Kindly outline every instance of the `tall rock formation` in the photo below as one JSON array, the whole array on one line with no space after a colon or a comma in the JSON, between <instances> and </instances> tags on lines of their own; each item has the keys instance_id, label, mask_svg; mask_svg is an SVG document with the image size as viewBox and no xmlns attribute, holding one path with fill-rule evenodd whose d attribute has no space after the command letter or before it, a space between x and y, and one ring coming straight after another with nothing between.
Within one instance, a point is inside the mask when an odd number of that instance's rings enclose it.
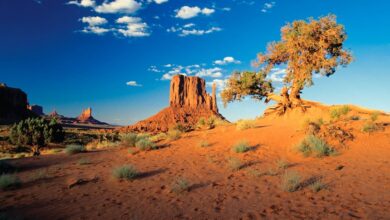
<instances>
[{"instance_id":1,"label":"tall rock formation","mask_svg":"<svg viewBox=\"0 0 390 220\"><path fill-rule=\"evenodd\" d=\"M157 132L161 131L165 132L171 127L178 123L180 123L187 127L191 127L197 123L200 118L208 118L213 116L224 119L222 115L219 115L216 98L216 87L214 84L212 95L209 95L206 91L206 84L204 79L192 76L176 75L172 78L170 86L169 107L165 108L155 115L147 119L127 127L126 130L135 131Z\"/></svg>"},{"instance_id":2,"label":"tall rock formation","mask_svg":"<svg viewBox=\"0 0 390 220\"><path fill-rule=\"evenodd\" d=\"M84 108L80 116L79 115L77 119L81 121L88 121L89 119L93 119L92 114L92 110L89 106L89 108L85 109Z\"/></svg>"},{"instance_id":3,"label":"tall rock formation","mask_svg":"<svg viewBox=\"0 0 390 220\"><path fill-rule=\"evenodd\" d=\"M27 107L28 105L27 94L21 90L16 88L9 88L5 83L0 83L0 124L6 124L13 123L26 118L34 116L34 115Z\"/></svg>"}]
</instances>

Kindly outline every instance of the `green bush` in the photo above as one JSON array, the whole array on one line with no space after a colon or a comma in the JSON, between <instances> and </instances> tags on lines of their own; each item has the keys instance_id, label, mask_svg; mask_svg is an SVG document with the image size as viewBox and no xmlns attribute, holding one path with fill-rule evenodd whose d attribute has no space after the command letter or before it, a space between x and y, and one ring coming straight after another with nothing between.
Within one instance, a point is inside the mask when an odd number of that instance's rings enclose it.
<instances>
[{"instance_id":1,"label":"green bush","mask_svg":"<svg viewBox=\"0 0 390 220\"><path fill-rule=\"evenodd\" d=\"M110 132L105 131L103 132L98 134L98 138L99 142L116 142L120 141L119 131L118 133L118 131L114 131Z\"/></svg>"},{"instance_id":2,"label":"green bush","mask_svg":"<svg viewBox=\"0 0 390 220\"><path fill-rule=\"evenodd\" d=\"M54 142L59 142L63 141L64 137L64 132L62 126L54 119L48 121L42 118L28 118L30 119L23 120L16 124L11 127L9 138L11 143L15 145L29 146L33 152L34 156L40 155L40 149L49 143Z\"/></svg>"},{"instance_id":3,"label":"green bush","mask_svg":"<svg viewBox=\"0 0 390 220\"><path fill-rule=\"evenodd\" d=\"M281 187L284 191L289 192L293 192L299 189L301 182L300 184L301 179L300 175L297 172L293 171L286 171L282 177L281 183Z\"/></svg>"},{"instance_id":4,"label":"green bush","mask_svg":"<svg viewBox=\"0 0 390 220\"><path fill-rule=\"evenodd\" d=\"M156 146L152 141L151 142L149 138L143 138L139 140L138 140L136 144L136 147L140 150L151 150L156 148Z\"/></svg>"},{"instance_id":5,"label":"green bush","mask_svg":"<svg viewBox=\"0 0 390 220\"><path fill-rule=\"evenodd\" d=\"M380 113L376 111L377 112L373 112L370 116L370 118L372 122L376 121L379 117Z\"/></svg>"},{"instance_id":6,"label":"green bush","mask_svg":"<svg viewBox=\"0 0 390 220\"><path fill-rule=\"evenodd\" d=\"M297 149L300 152L305 156L312 156L319 157L328 156L332 155L336 153L335 149L331 147L323 140L314 135L308 135L302 140L300 144L298 144Z\"/></svg>"},{"instance_id":7,"label":"green bush","mask_svg":"<svg viewBox=\"0 0 390 220\"><path fill-rule=\"evenodd\" d=\"M134 166L130 165L126 165L124 166L118 167L113 170L112 174L116 179L120 179L131 180L136 178L139 174L137 170Z\"/></svg>"},{"instance_id":8,"label":"green bush","mask_svg":"<svg viewBox=\"0 0 390 220\"><path fill-rule=\"evenodd\" d=\"M184 178L180 177L173 182L173 183L171 187L171 191L178 194L181 193L186 192L184 191L189 191L190 187L190 185L189 181Z\"/></svg>"},{"instance_id":9,"label":"green bush","mask_svg":"<svg viewBox=\"0 0 390 220\"><path fill-rule=\"evenodd\" d=\"M157 142L167 139L167 134L163 133L159 133L155 135L154 135L151 137L150 138L151 141L156 142Z\"/></svg>"},{"instance_id":10,"label":"green bush","mask_svg":"<svg viewBox=\"0 0 390 220\"><path fill-rule=\"evenodd\" d=\"M66 146L65 151L65 153L69 154L70 155L71 155L84 152L86 151L85 147L81 145L71 144L73 145L70 145Z\"/></svg>"},{"instance_id":11,"label":"green bush","mask_svg":"<svg viewBox=\"0 0 390 220\"><path fill-rule=\"evenodd\" d=\"M137 136L137 134L133 133L123 133L125 134L121 134L120 138L122 143L128 146L133 147L134 147L138 139Z\"/></svg>"},{"instance_id":12,"label":"green bush","mask_svg":"<svg viewBox=\"0 0 390 220\"><path fill-rule=\"evenodd\" d=\"M237 153L242 153L246 152L250 150L250 146L248 145L247 141L241 141L239 142L235 145L233 147L233 151Z\"/></svg>"},{"instance_id":13,"label":"green bush","mask_svg":"<svg viewBox=\"0 0 390 220\"><path fill-rule=\"evenodd\" d=\"M310 185L310 189L311 188L313 192L318 192L327 187L327 185L323 183L319 180L316 181Z\"/></svg>"},{"instance_id":14,"label":"green bush","mask_svg":"<svg viewBox=\"0 0 390 220\"><path fill-rule=\"evenodd\" d=\"M362 132L368 133L372 133L379 130L381 128L373 122L372 121L368 121L370 122L365 123L362 128Z\"/></svg>"},{"instance_id":15,"label":"green bush","mask_svg":"<svg viewBox=\"0 0 390 220\"><path fill-rule=\"evenodd\" d=\"M240 159L232 157L233 158L229 158L228 161L229 168L233 171L235 171L240 170L243 166L244 165L241 161Z\"/></svg>"},{"instance_id":16,"label":"green bush","mask_svg":"<svg viewBox=\"0 0 390 220\"><path fill-rule=\"evenodd\" d=\"M240 120L238 121L237 121L236 125L236 129L239 130L244 130L252 128L255 128L256 126L256 121L254 120Z\"/></svg>"},{"instance_id":17,"label":"green bush","mask_svg":"<svg viewBox=\"0 0 390 220\"><path fill-rule=\"evenodd\" d=\"M182 134L182 132L180 130L176 129L171 129L167 132L167 136L168 140L172 140L171 141L180 139L180 138Z\"/></svg>"},{"instance_id":18,"label":"green bush","mask_svg":"<svg viewBox=\"0 0 390 220\"><path fill-rule=\"evenodd\" d=\"M13 187L17 187L21 185L21 181L20 180L17 176L9 174L4 174L0 175L0 188L1 190L5 190Z\"/></svg>"},{"instance_id":19,"label":"green bush","mask_svg":"<svg viewBox=\"0 0 390 220\"><path fill-rule=\"evenodd\" d=\"M343 116L347 115L350 111L350 110L349 106L344 105L344 106L339 107L335 107L330 110L330 115L331 119L337 120L341 118Z\"/></svg>"}]
</instances>

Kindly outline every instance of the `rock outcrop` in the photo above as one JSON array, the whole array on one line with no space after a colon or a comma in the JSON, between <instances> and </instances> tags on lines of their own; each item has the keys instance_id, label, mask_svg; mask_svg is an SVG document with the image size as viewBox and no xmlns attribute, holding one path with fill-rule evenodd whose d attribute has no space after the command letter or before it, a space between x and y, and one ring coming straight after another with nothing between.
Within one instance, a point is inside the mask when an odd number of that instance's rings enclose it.
<instances>
[{"instance_id":1,"label":"rock outcrop","mask_svg":"<svg viewBox=\"0 0 390 220\"><path fill-rule=\"evenodd\" d=\"M87 121L91 119L93 119L92 114L92 110L89 106L89 108L83 110L80 116L79 115L77 119L80 121Z\"/></svg>"},{"instance_id":2,"label":"rock outcrop","mask_svg":"<svg viewBox=\"0 0 390 220\"><path fill-rule=\"evenodd\" d=\"M16 88L12 88L1 82L0 87L0 124L8 124L12 123L17 122L23 119L34 116L34 114L27 108L28 104L27 94L21 90Z\"/></svg>"},{"instance_id":3,"label":"rock outcrop","mask_svg":"<svg viewBox=\"0 0 390 220\"><path fill-rule=\"evenodd\" d=\"M147 119L125 128L124 130L142 132L164 132L175 125L179 123L189 128L193 126L198 122L200 118L208 118L213 116L221 119L225 118L219 114L216 99L216 87L214 83L213 88L212 96L206 92L206 84L204 79L198 77L190 76L176 75L172 78L170 86L169 107L165 108L155 115Z\"/></svg>"},{"instance_id":4,"label":"rock outcrop","mask_svg":"<svg viewBox=\"0 0 390 220\"><path fill-rule=\"evenodd\" d=\"M39 116L43 116L44 115L43 108L42 106L36 105L30 105L29 104L28 109L34 113Z\"/></svg>"},{"instance_id":5,"label":"rock outcrop","mask_svg":"<svg viewBox=\"0 0 390 220\"><path fill-rule=\"evenodd\" d=\"M89 108L83 110L81 114L78 117L74 118L70 117L66 117L57 113L57 111L54 111L47 116L49 118L54 118L63 125L69 126L76 125L110 125L108 124L95 119L92 115L92 108L89 107Z\"/></svg>"}]
</instances>

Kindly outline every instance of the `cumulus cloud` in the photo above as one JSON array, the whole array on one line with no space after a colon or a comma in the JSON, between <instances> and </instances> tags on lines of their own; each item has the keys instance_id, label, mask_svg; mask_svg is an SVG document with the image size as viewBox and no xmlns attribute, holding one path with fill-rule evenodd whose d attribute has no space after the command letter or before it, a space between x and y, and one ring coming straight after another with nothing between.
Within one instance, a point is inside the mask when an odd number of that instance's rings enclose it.
<instances>
[{"instance_id":1,"label":"cumulus cloud","mask_svg":"<svg viewBox=\"0 0 390 220\"><path fill-rule=\"evenodd\" d=\"M70 1L66 4L71 4L76 5L82 7L94 7L95 5L95 1L93 0L79 0L81 1L75 0L71 0L73 1Z\"/></svg>"},{"instance_id":2,"label":"cumulus cloud","mask_svg":"<svg viewBox=\"0 0 390 220\"><path fill-rule=\"evenodd\" d=\"M240 61L235 59L234 57L228 56L226 58L225 56L222 60L218 60L214 61L214 64L219 65L224 65L232 63L236 64L240 64L241 63Z\"/></svg>"},{"instance_id":3,"label":"cumulus cloud","mask_svg":"<svg viewBox=\"0 0 390 220\"><path fill-rule=\"evenodd\" d=\"M222 77L222 69L218 67L213 68L206 69L202 68L198 73L194 74L199 77L208 77L217 78Z\"/></svg>"},{"instance_id":4,"label":"cumulus cloud","mask_svg":"<svg viewBox=\"0 0 390 220\"><path fill-rule=\"evenodd\" d=\"M162 72L162 71L158 69L155 65L153 65L149 67L148 70L148 71L153 72L159 73Z\"/></svg>"},{"instance_id":5,"label":"cumulus cloud","mask_svg":"<svg viewBox=\"0 0 390 220\"><path fill-rule=\"evenodd\" d=\"M208 34L212 34L210 33L221 31L222 29L218 27L213 27L206 29L204 29L194 28L195 24L191 23L190 23L180 27L172 27L168 29L167 28L167 32L178 33L178 35L183 37L191 35L199 35L197 36Z\"/></svg>"},{"instance_id":6,"label":"cumulus cloud","mask_svg":"<svg viewBox=\"0 0 390 220\"><path fill-rule=\"evenodd\" d=\"M104 34L112 30L110 29L104 28L96 26L87 26L89 27L85 27L82 31L84 33L91 33L95 34L100 35Z\"/></svg>"},{"instance_id":7,"label":"cumulus cloud","mask_svg":"<svg viewBox=\"0 0 390 220\"><path fill-rule=\"evenodd\" d=\"M106 1L102 3L102 4L95 7L95 11L99 13L119 13L130 14L135 12L139 9L141 8L142 4L134 0L113 0L115 1L108 2Z\"/></svg>"},{"instance_id":8,"label":"cumulus cloud","mask_svg":"<svg viewBox=\"0 0 390 220\"><path fill-rule=\"evenodd\" d=\"M260 10L264 13L268 12L268 11L274 7L276 3L274 2L268 2L264 4L262 10Z\"/></svg>"},{"instance_id":9,"label":"cumulus cloud","mask_svg":"<svg viewBox=\"0 0 390 220\"><path fill-rule=\"evenodd\" d=\"M154 0L155 3L160 4L167 2L169 1L167 0Z\"/></svg>"},{"instance_id":10,"label":"cumulus cloud","mask_svg":"<svg viewBox=\"0 0 390 220\"><path fill-rule=\"evenodd\" d=\"M97 16L91 17L92 16L88 17L85 17L81 18L81 21L84 23L88 23L89 26L97 26L102 25L107 23L107 20L104 18Z\"/></svg>"},{"instance_id":11,"label":"cumulus cloud","mask_svg":"<svg viewBox=\"0 0 390 220\"><path fill-rule=\"evenodd\" d=\"M286 74L286 69L282 68L284 69L277 68L273 68L267 78L271 80L273 82L278 83L282 83Z\"/></svg>"},{"instance_id":12,"label":"cumulus cloud","mask_svg":"<svg viewBox=\"0 0 390 220\"><path fill-rule=\"evenodd\" d=\"M125 37L143 37L151 35L148 31L148 27L147 23L143 22L141 18L137 17L134 17L124 16L122 17L117 19L115 23L121 24L125 24L125 26L121 28L118 28L117 31Z\"/></svg>"},{"instance_id":13,"label":"cumulus cloud","mask_svg":"<svg viewBox=\"0 0 390 220\"><path fill-rule=\"evenodd\" d=\"M215 82L217 89L218 90L223 90L225 88L227 81L227 79L213 79L212 81L206 82L206 85L211 87Z\"/></svg>"},{"instance_id":14,"label":"cumulus cloud","mask_svg":"<svg viewBox=\"0 0 390 220\"><path fill-rule=\"evenodd\" d=\"M189 19L198 16L199 14L210 15L214 13L215 11L214 9L206 8L204 8L202 9L197 6L192 7L188 6L182 6L180 9L176 10L176 18L187 19Z\"/></svg>"},{"instance_id":15,"label":"cumulus cloud","mask_svg":"<svg viewBox=\"0 0 390 220\"><path fill-rule=\"evenodd\" d=\"M137 83L136 81L130 81L126 82L126 85L134 87L141 87L142 85Z\"/></svg>"}]
</instances>

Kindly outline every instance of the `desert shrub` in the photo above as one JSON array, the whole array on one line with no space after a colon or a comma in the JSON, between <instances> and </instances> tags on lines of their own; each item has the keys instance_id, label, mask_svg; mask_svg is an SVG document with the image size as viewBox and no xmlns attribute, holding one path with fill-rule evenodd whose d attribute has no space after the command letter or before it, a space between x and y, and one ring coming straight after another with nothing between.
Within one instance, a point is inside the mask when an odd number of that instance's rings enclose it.
<instances>
[{"instance_id":1,"label":"desert shrub","mask_svg":"<svg viewBox=\"0 0 390 220\"><path fill-rule=\"evenodd\" d=\"M370 121L366 123L365 123L362 128L362 130L361 128L362 132L368 133L372 133L381 129L380 128L378 125L371 121Z\"/></svg>"},{"instance_id":2,"label":"desert shrub","mask_svg":"<svg viewBox=\"0 0 390 220\"><path fill-rule=\"evenodd\" d=\"M376 111L372 113L371 112L370 118L372 122L376 121L379 117L380 113Z\"/></svg>"},{"instance_id":3,"label":"desert shrub","mask_svg":"<svg viewBox=\"0 0 390 220\"><path fill-rule=\"evenodd\" d=\"M314 192L319 192L321 190L326 188L327 186L327 185L323 183L319 180L317 180L309 186L312 190Z\"/></svg>"},{"instance_id":4,"label":"desert shrub","mask_svg":"<svg viewBox=\"0 0 390 220\"><path fill-rule=\"evenodd\" d=\"M300 185L301 178L300 176L297 172L293 171L286 171L282 177L281 182L281 189L287 192L293 192L299 189Z\"/></svg>"},{"instance_id":5,"label":"desert shrub","mask_svg":"<svg viewBox=\"0 0 390 220\"><path fill-rule=\"evenodd\" d=\"M233 151L237 153L242 153L246 152L250 150L250 146L248 145L247 141L241 141L239 142L233 146Z\"/></svg>"},{"instance_id":6,"label":"desert shrub","mask_svg":"<svg viewBox=\"0 0 390 220\"><path fill-rule=\"evenodd\" d=\"M172 130L170 129L175 130L179 130L177 131L183 132L183 133L188 131L188 128L181 123L177 123L172 127L169 129Z\"/></svg>"},{"instance_id":7,"label":"desert shrub","mask_svg":"<svg viewBox=\"0 0 390 220\"><path fill-rule=\"evenodd\" d=\"M159 133L150 137L150 140L154 142L157 142L167 139L167 134L163 133Z\"/></svg>"},{"instance_id":8,"label":"desert shrub","mask_svg":"<svg viewBox=\"0 0 390 220\"><path fill-rule=\"evenodd\" d=\"M15 145L25 146L29 146L33 152L34 155L40 155L40 149L49 143L54 142L59 142L63 141L64 137L64 132L61 125L57 123L55 119L48 121L42 118L29 118L18 123L13 125L10 130L9 138L11 143Z\"/></svg>"},{"instance_id":9,"label":"desert shrub","mask_svg":"<svg viewBox=\"0 0 390 220\"><path fill-rule=\"evenodd\" d=\"M343 116L347 115L350 111L350 110L349 106L345 105L340 107L335 107L330 110L330 115L331 119L337 120L341 118Z\"/></svg>"},{"instance_id":10,"label":"desert shrub","mask_svg":"<svg viewBox=\"0 0 390 220\"><path fill-rule=\"evenodd\" d=\"M74 144L66 146L65 150L65 154L66 153L69 155L71 155L84 152L86 151L85 147L82 145L77 145Z\"/></svg>"},{"instance_id":11,"label":"desert shrub","mask_svg":"<svg viewBox=\"0 0 390 220\"><path fill-rule=\"evenodd\" d=\"M256 121L254 120L240 120L238 121L237 121L236 125L236 129L239 130L244 130L256 127Z\"/></svg>"},{"instance_id":12,"label":"desert shrub","mask_svg":"<svg viewBox=\"0 0 390 220\"><path fill-rule=\"evenodd\" d=\"M96 141L89 142L86 146L86 150L92 150L101 149L105 149L114 148L119 146L119 142L104 141L100 142L99 140L94 140Z\"/></svg>"},{"instance_id":13,"label":"desert shrub","mask_svg":"<svg viewBox=\"0 0 390 220\"><path fill-rule=\"evenodd\" d=\"M137 141L137 134L133 133L124 133L120 135L121 142L125 145L132 147L134 147Z\"/></svg>"},{"instance_id":14,"label":"desert shrub","mask_svg":"<svg viewBox=\"0 0 390 220\"><path fill-rule=\"evenodd\" d=\"M175 129L169 129L168 133L167 131L167 136L168 140L170 140L171 141L180 139L181 135L182 135L182 131Z\"/></svg>"},{"instance_id":15,"label":"desert shrub","mask_svg":"<svg viewBox=\"0 0 390 220\"><path fill-rule=\"evenodd\" d=\"M202 117L201 117L198 121L196 125L196 126L197 129L201 129L205 127L206 125L206 119Z\"/></svg>"},{"instance_id":16,"label":"desert shrub","mask_svg":"<svg viewBox=\"0 0 390 220\"><path fill-rule=\"evenodd\" d=\"M189 181L182 177L179 177L173 182L171 187L171 191L178 194L181 193L186 192L184 191L189 191L190 187L190 185Z\"/></svg>"},{"instance_id":17,"label":"desert shrub","mask_svg":"<svg viewBox=\"0 0 390 220\"><path fill-rule=\"evenodd\" d=\"M117 179L121 179L130 180L135 179L139 174L137 170L134 166L130 165L126 165L124 166L118 167L116 168L112 171L112 175Z\"/></svg>"},{"instance_id":18,"label":"desert shrub","mask_svg":"<svg viewBox=\"0 0 390 220\"><path fill-rule=\"evenodd\" d=\"M335 149L331 147L323 140L314 135L308 135L299 143L297 147L297 151L302 153L305 156L312 156L319 157L328 156L332 155L336 153Z\"/></svg>"},{"instance_id":19,"label":"desert shrub","mask_svg":"<svg viewBox=\"0 0 390 220\"><path fill-rule=\"evenodd\" d=\"M99 142L116 142L120 141L120 136L118 131L105 131L98 133L98 138Z\"/></svg>"},{"instance_id":20,"label":"desert shrub","mask_svg":"<svg viewBox=\"0 0 390 220\"><path fill-rule=\"evenodd\" d=\"M228 165L231 170L234 171L240 170L243 166L244 165L241 161L240 159L232 157L233 158L229 158L227 162L228 162Z\"/></svg>"},{"instance_id":21,"label":"desert shrub","mask_svg":"<svg viewBox=\"0 0 390 220\"><path fill-rule=\"evenodd\" d=\"M269 168L266 174L267 175L271 176L275 176L279 174L278 170L277 169Z\"/></svg>"},{"instance_id":22,"label":"desert shrub","mask_svg":"<svg viewBox=\"0 0 390 220\"><path fill-rule=\"evenodd\" d=\"M91 164L90 160L87 158L82 158L78 160L78 164L81 165L86 165Z\"/></svg>"},{"instance_id":23,"label":"desert shrub","mask_svg":"<svg viewBox=\"0 0 390 220\"><path fill-rule=\"evenodd\" d=\"M360 120L360 116L356 115L354 115L350 117L350 120L356 121Z\"/></svg>"},{"instance_id":24,"label":"desert shrub","mask_svg":"<svg viewBox=\"0 0 390 220\"><path fill-rule=\"evenodd\" d=\"M6 173L13 172L15 169L11 164L4 160L0 160L0 174L4 174Z\"/></svg>"},{"instance_id":25,"label":"desert shrub","mask_svg":"<svg viewBox=\"0 0 390 220\"><path fill-rule=\"evenodd\" d=\"M29 178L30 181L32 182L40 180L47 179L49 176L47 170L39 170L34 172L33 172Z\"/></svg>"},{"instance_id":26,"label":"desert shrub","mask_svg":"<svg viewBox=\"0 0 390 220\"><path fill-rule=\"evenodd\" d=\"M149 138L142 138L137 141L136 146L139 150L151 150L156 148L156 146L152 141L151 142Z\"/></svg>"},{"instance_id":27,"label":"desert shrub","mask_svg":"<svg viewBox=\"0 0 390 220\"><path fill-rule=\"evenodd\" d=\"M319 133L321 129L321 127L324 123L323 119L321 118L315 120L309 119L305 120L302 127L306 134L314 134L312 135Z\"/></svg>"},{"instance_id":28,"label":"desert shrub","mask_svg":"<svg viewBox=\"0 0 390 220\"><path fill-rule=\"evenodd\" d=\"M203 147L201 148L209 147L210 146L209 142L205 140L201 140L198 144L198 146Z\"/></svg>"},{"instance_id":29,"label":"desert shrub","mask_svg":"<svg viewBox=\"0 0 390 220\"><path fill-rule=\"evenodd\" d=\"M287 161L283 159L280 159L276 161L276 164L279 169L287 169L290 165L291 164Z\"/></svg>"},{"instance_id":30,"label":"desert shrub","mask_svg":"<svg viewBox=\"0 0 390 220\"><path fill-rule=\"evenodd\" d=\"M266 173L253 169L249 169L251 170L248 170L249 175L253 176L254 177L260 177L266 175Z\"/></svg>"},{"instance_id":31,"label":"desert shrub","mask_svg":"<svg viewBox=\"0 0 390 220\"><path fill-rule=\"evenodd\" d=\"M1 190L5 190L10 188L17 187L21 185L21 181L20 180L17 176L9 174L4 174L0 175L0 188Z\"/></svg>"}]
</instances>

